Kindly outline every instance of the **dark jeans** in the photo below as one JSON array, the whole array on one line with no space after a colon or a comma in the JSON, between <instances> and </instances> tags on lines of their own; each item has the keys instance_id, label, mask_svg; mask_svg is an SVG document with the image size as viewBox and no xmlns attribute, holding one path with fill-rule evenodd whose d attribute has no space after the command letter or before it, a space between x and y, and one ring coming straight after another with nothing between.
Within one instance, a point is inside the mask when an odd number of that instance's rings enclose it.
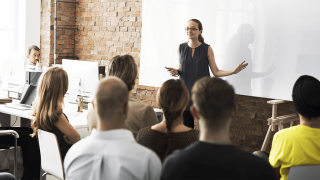
<instances>
[{"instance_id":1,"label":"dark jeans","mask_svg":"<svg viewBox=\"0 0 320 180\"><path fill-rule=\"evenodd\" d=\"M0 180L16 180L16 179L12 174L4 172L0 172Z\"/></svg>"},{"instance_id":2,"label":"dark jeans","mask_svg":"<svg viewBox=\"0 0 320 180\"><path fill-rule=\"evenodd\" d=\"M194 119L190 111L191 110L185 110L183 113L183 115L184 125L193 129L194 129Z\"/></svg>"},{"instance_id":3,"label":"dark jeans","mask_svg":"<svg viewBox=\"0 0 320 180\"><path fill-rule=\"evenodd\" d=\"M36 137L33 138L29 135L33 133L33 129L26 127L0 127L0 130L14 130L19 134L19 138L17 140L17 145L21 147L22 151L23 165L24 170L23 171L22 179L39 179L41 163L40 155L40 151L38 141ZM7 144L14 145L14 137L10 135L6 136L0 136L0 144Z\"/></svg>"}]
</instances>

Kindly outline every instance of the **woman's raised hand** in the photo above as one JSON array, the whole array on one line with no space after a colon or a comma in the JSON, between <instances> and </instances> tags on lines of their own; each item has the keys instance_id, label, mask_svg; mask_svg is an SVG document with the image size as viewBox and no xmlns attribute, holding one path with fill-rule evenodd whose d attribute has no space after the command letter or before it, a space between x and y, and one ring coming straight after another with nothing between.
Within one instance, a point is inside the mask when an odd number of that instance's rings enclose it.
<instances>
[{"instance_id":1,"label":"woman's raised hand","mask_svg":"<svg viewBox=\"0 0 320 180\"><path fill-rule=\"evenodd\" d=\"M248 63L244 63L246 62L244 61L241 63L234 69L233 74L237 74L238 73L247 67Z\"/></svg>"},{"instance_id":2,"label":"woman's raised hand","mask_svg":"<svg viewBox=\"0 0 320 180\"><path fill-rule=\"evenodd\" d=\"M168 70L171 76L175 76L178 75L178 70L177 69L168 67L167 70L167 72Z\"/></svg>"}]
</instances>

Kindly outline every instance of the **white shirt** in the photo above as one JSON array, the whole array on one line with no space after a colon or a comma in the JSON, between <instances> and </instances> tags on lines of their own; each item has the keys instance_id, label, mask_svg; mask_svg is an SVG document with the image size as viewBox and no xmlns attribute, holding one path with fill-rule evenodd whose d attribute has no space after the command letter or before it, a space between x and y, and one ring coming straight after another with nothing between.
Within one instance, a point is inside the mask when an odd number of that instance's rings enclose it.
<instances>
[{"instance_id":1,"label":"white shirt","mask_svg":"<svg viewBox=\"0 0 320 180\"><path fill-rule=\"evenodd\" d=\"M93 128L91 135L83 139L72 146L67 153L64 161L65 177L68 180L98 180L102 179L111 180L155 180L160 179L161 169L162 168L160 160L156 154L147 148L137 143L134 138L132 132L125 129L121 129L106 131L98 131Z\"/></svg>"}]
</instances>

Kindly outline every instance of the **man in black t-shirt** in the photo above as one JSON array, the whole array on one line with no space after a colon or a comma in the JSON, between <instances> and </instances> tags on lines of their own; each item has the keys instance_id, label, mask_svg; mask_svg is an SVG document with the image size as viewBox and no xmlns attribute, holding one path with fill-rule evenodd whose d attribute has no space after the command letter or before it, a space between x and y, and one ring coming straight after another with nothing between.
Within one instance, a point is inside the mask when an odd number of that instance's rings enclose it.
<instances>
[{"instance_id":1,"label":"man in black t-shirt","mask_svg":"<svg viewBox=\"0 0 320 180\"><path fill-rule=\"evenodd\" d=\"M204 77L196 82L192 89L192 93L193 107L191 107L191 111L195 119L199 119L200 137L200 141L194 143L185 149L176 151L165 160L161 175L161 179L247 179L276 179L274 171L268 162L247 152L234 148L229 138L229 129L235 109L234 90L232 86L222 79L216 78Z\"/></svg>"}]
</instances>

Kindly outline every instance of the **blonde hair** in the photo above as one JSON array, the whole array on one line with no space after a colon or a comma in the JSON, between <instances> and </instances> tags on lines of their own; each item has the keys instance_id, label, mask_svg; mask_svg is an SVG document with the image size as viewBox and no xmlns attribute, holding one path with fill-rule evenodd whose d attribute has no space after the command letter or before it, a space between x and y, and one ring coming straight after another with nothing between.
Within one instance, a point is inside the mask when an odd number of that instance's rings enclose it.
<instances>
[{"instance_id":1,"label":"blonde hair","mask_svg":"<svg viewBox=\"0 0 320 180\"><path fill-rule=\"evenodd\" d=\"M68 76L65 70L58 67L54 67L49 69L44 73L40 76L37 89L37 95L32 105L32 116L34 116L34 120L32 124L33 134L30 136L34 137L36 134L38 129L40 129L48 131L52 130L52 126L58 119L58 118L62 113L62 109L64 97L68 89Z\"/></svg>"},{"instance_id":2,"label":"blonde hair","mask_svg":"<svg viewBox=\"0 0 320 180\"><path fill-rule=\"evenodd\" d=\"M178 79L177 80L171 79L163 83L160 89L159 90L158 103L161 108L162 108L165 118L166 121L167 137L166 153L163 158L162 161L169 155L172 153L175 148L171 138L171 128L174 121L180 117L182 118L182 114L188 104L190 99L188 90L185 84L182 80Z\"/></svg>"}]
</instances>

